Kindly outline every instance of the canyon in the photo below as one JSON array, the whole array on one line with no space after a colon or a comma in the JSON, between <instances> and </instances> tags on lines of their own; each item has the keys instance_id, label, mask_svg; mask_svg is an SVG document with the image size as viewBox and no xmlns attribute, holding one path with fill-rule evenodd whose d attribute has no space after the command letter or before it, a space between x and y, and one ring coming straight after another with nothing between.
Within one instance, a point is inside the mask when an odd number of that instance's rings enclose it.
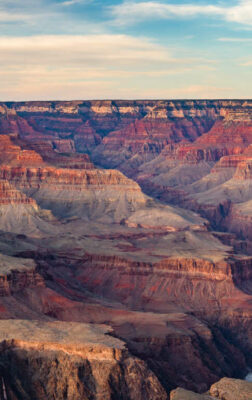
<instances>
[{"instance_id":1,"label":"canyon","mask_svg":"<svg viewBox=\"0 0 252 400\"><path fill-rule=\"evenodd\" d=\"M243 380L252 366L252 100L167 100L105 101L12 102L0 103L0 395L7 400L61 399L134 400L252 399L252 384Z\"/></svg>"}]
</instances>

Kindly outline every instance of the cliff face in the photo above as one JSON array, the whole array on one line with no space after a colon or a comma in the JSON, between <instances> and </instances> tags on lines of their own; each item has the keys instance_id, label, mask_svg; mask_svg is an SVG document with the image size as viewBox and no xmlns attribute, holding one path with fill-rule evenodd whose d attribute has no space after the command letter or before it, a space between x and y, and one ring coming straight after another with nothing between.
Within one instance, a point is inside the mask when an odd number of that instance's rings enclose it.
<instances>
[{"instance_id":1,"label":"cliff face","mask_svg":"<svg viewBox=\"0 0 252 400\"><path fill-rule=\"evenodd\" d=\"M135 154L137 150L148 152L159 151L167 143L185 140L191 141L210 129L216 120L224 117L233 120L242 120L247 121L251 105L249 101L85 101L81 102L53 102L1 103L1 132L6 133L14 132L31 139L37 137L50 139L73 139L77 151L92 151L101 141L104 135L110 134L98 152L100 156L112 147L117 148L114 138L124 141L123 148L131 154ZM127 140L123 139L125 134L129 136ZM136 146L133 137L138 140Z\"/></svg>"},{"instance_id":2,"label":"cliff face","mask_svg":"<svg viewBox=\"0 0 252 400\"><path fill-rule=\"evenodd\" d=\"M3 178L5 179L0 180L0 229L9 232L23 233L38 236L43 232L47 234L57 228L49 225L56 221L49 210L42 210L34 199L26 195L10 183L10 180Z\"/></svg>"},{"instance_id":3,"label":"cliff face","mask_svg":"<svg viewBox=\"0 0 252 400\"><path fill-rule=\"evenodd\" d=\"M145 308L149 310L155 309L156 305L161 309L165 310L167 302L173 301L189 309L200 310L206 307L210 314L210 308L207 303L212 299L212 307L216 308L225 296L232 297L236 291L233 281L243 282L246 275L239 279L239 275L241 275L246 268L247 272L247 283L252 280L249 276L249 272L251 268L251 262L250 258L243 266L242 262L235 264L233 268L229 262L217 262L215 263L204 260L176 258L167 259L154 264L142 263L138 262L136 263L121 259L95 255L89 257L85 262L78 267L78 277L92 292L125 302L129 302L137 308L141 309ZM234 278L234 270L237 275Z\"/></svg>"},{"instance_id":4,"label":"cliff face","mask_svg":"<svg viewBox=\"0 0 252 400\"><path fill-rule=\"evenodd\" d=\"M48 259L39 261L40 271L46 271L46 276L54 283L50 286L64 296L70 295L80 302L90 293L98 299L104 299L114 306L110 310L104 309L99 311L99 306L89 307L86 312L78 305L72 306L70 315L65 309L64 303L55 305L51 301L50 314L64 319L85 318L90 321L109 322L117 335L125 340L131 352L146 361L167 391L179 385L202 392L211 384L223 376L238 376L244 370L246 363L243 353L250 353L251 311L249 289L251 291L251 260L211 262L206 260L184 259L166 259L157 263L134 262L126 258L91 255L86 255L84 260L75 253L75 261L63 254L52 262ZM228 332L236 332L235 336L240 338L235 345L232 339L221 332L226 330L228 325ZM122 308L118 310L118 304L123 304Z\"/></svg>"},{"instance_id":5,"label":"cliff face","mask_svg":"<svg viewBox=\"0 0 252 400\"><path fill-rule=\"evenodd\" d=\"M104 399L108 400L116 398L131 400L140 399L167 399L166 394L155 376L142 361L130 355L124 347L124 343L107 335L110 331L109 327L84 324L50 322L44 323L36 321L28 322L17 320L13 322L7 320L1 322L0 364L2 378L8 398L13 400L54 398L61 399Z\"/></svg>"},{"instance_id":6,"label":"cliff face","mask_svg":"<svg viewBox=\"0 0 252 400\"><path fill-rule=\"evenodd\" d=\"M39 154L34 151L22 150L20 146L14 144L10 136L6 135L0 135L0 153L1 151L0 160L1 163L21 165L41 165L43 162L43 160Z\"/></svg>"},{"instance_id":7,"label":"cliff face","mask_svg":"<svg viewBox=\"0 0 252 400\"><path fill-rule=\"evenodd\" d=\"M0 103L0 253L9 254L8 269L4 269L4 255L0 262L0 373L0 392L6 390L9 399L134 399L167 399L170 391L178 386L202 393L223 376L242 378L251 365L252 333L251 203L252 199L251 168L251 101L77 101L71 102ZM109 324L113 330L114 339L105 328L98 328L96 324ZM189 395L180 389L179 396Z\"/></svg>"},{"instance_id":8,"label":"cliff face","mask_svg":"<svg viewBox=\"0 0 252 400\"><path fill-rule=\"evenodd\" d=\"M72 140L53 140L35 139L30 142L26 140L21 140L17 138L15 141L25 148L34 151L44 159L42 160L51 165L54 165L61 168L82 169L93 169L94 166L87 154L80 154L76 153L76 149L72 144Z\"/></svg>"},{"instance_id":9,"label":"cliff face","mask_svg":"<svg viewBox=\"0 0 252 400\"><path fill-rule=\"evenodd\" d=\"M182 117L175 120L170 120L165 114L161 120L148 115L143 119L135 122L118 131L113 132L103 139L102 143L96 149L93 154L94 161L108 167L112 161L112 166L116 167L124 163L129 164L128 168L131 168L130 158L136 154L147 155L151 158L160 153L165 146L171 143L176 143L182 141L193 141L205 131L209 128L210 122L201 121L197 119L192 122ZM123 168L127 170L126 165Z\"/></svg>"},{"instance_id":10,"label":"cliff face","mask_svg":"<svg viewBox=\"0 0 252 400\"><path fill-rule=\"evenodd\" d=\"M215 122L215 123L208 133L204 134L191 145L186 146L179 148L178 155L179 158L186 160L198 162L203 160L208 161L218 161L223 156L243 153L243 152L252 141L252 119L248 120L241 116L239 118L232 120L229 114L224 120Z\"/></svg>"},{"instance_id":11,"label":"cliff face","mask_svg":"<svg viewBox=\"0 0 252 400\"><path fill-rule=\"evenodd\" d=\"M10 182L17 188L36 200L41 207L52 210L56 216L69 217L75 215L93 218L106 218L106 209L110 210L111 216L119 222L128 216L132 210L143 207L147 200L136 183L128 179L118 171L109 170L109 171L94 169L80 170L82 169L59 169L53 167L31 168L2 166L0 169L0 175L3 180Z\"/></svg>"},{"instance_id":12,"label":"cliff face","mask_svg":"<svg viewBox=\"0 0 252 400\"><path fill-rule=\"evenodd\" d=\"M31 198L29 198L24 194L16 189L15 188L15 187L10 184L8 180L0 180L0 205L17 204L29 204L35 206L36 206L36 201Z\"/></svg>"},{"instance_id":13,"label":"cliff face","mask_svg":"<svg viewBox=\"0 0 252 400\"><path fill-rule=\"evenodd\" d=\"M44 282L42 276L38 274L36 270L36 266L33 260L10 257L2 254L0 254L1 269L0 276L0 296L9 296L17 292L22 291L27 288L32 288L44 286Z\"/></svg>"}]
</instances>

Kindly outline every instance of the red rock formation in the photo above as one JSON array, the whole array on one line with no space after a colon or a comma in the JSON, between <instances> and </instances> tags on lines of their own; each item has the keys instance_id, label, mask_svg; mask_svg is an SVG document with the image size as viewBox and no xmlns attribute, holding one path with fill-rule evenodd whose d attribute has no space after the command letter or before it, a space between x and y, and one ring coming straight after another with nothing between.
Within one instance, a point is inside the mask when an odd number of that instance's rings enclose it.
<instances>
[{"instance_id":1,"label":"red rock formation","mask_svg":"<svg viewBox=\"0 0 252 400\"><path fill-rule=\"evenodd\" d=\"M114 140L114 132L111 136L111 142L105 142L98 152L101 157L107 147L116 146L116 152L121 140L125 141L124 147L132 154L139 150L152 153L160 150L167 143L173 143L185 139L191 141L210 129L214 122L219 118L224 116L228 121L248 121L247 117L250 104L247 102L235 101L112 101L98 101L80 102L41 102L1 104L1 132L15 132L30 139L41 138L52 140L73 139L79 151L91 151L99 144L102 137L115 130L118 137L118 146ZM137 145L134 141L132 135L137 137ZM126 133L129 138L122 138ZM147 131L147 136L143 133Z\"/></svg>"},{"instance_id":2,"label":"red rock formation","mask_svg":"<svg viewBox=\"0 0 252 400\"><path fill-rule=\"evenodd\" d=\"M217 121L209 132L203 135L192 144L194 145L186 145L179 148L177 154L179 159L198 162L203 160L208 161L218 161L223 156L237 154L237 155L243 152L252 141L252 121L243 120L241 115L241 120L230 121L230 117L225 119L222 121Z\"/></svg>"},{"instance_id":3,"label":"red rock formation","mask_svg":"<svg viewBox=\"0 0 252 400\"><path fill-rule=\"evenodd\" d=\"M243 153L244 154L234 155L224 156L220 158L220 159L214 166L211 171L212 173L217 172L218 172L222 169L227 168L234 168L236 169L239 164L245 161L246 163L246 160L251 158L251 157L246 155Z\"/></svg>"},{"instance_id":4,"label":"red rock formation","mask_svg":"<svg viewBox=\"0 0 252 400\"><path fill-rule=\"evenodd\" d=\"M71 153L75 152L75 148L74 143L72 140L66 139L55 139L52 143L53 146L58 152L63 153Z\"/></svg>"},{"instance_id":5,"label":"red rock formation","mask_svg":"<svg viewBox=\"0 0 252 400\"><path fill-rule=\"evenodd\" d=\"M81 169L93 169L95 168L88 155L86 154L80 154L76 153L68 152L62 154L54 145L54 141L45 141L42 139L38 140L33 140L32 142L20 140L16 140L22 147L33 150L40 155L46 163L62 168ZM58 142L61 143L61 141Z\"/></svg>"},{"instance_id":6,"label":"red rock formation","mask_svg":"<svg viewBox=\"0 0 252 400\"><path fill-rule=\"evenodd\" d=\"M72 323L54 322L25 321L19 320L13 321L0 321L1 331L0 358L1 376L2 374L1 388L4 382L6 394L12 400L34 399L41 400L46 397L59 399L68 398L74 400L93 398L94 400L119 398L123 400L167 400L167 395L155 376L148 368L144 362L131 355L126 349L123 342L108 335L110 328L105 326Z\"/></svg>"},{"instance_id":7,"label":"red rock formation","mask_svg":"<svg viewBox=\"0 0 252 400\"><path fill-rule=\"evenodd\" d=\"M25 204L36 205L36 203L34 199L28 197L24 194L16 189L6 180L0 180L0 205L17 204Z\"/></svg>"},{"instance_id":8,"label":"red rock formation","mask_svg":"<svg viewBox=\"0 0 252 400\"><path fill-rule=\"evenodd\" d=\"M179 385L200 391L206 390L208 386L224 374L230 376L237 374L244 368L244 358L234 345L229 344L219 331L211 326L221 324L224 328L231 319L234 328L238 321L240 340L243 334L244 345L249 346L245 339L251 328L250 296L243 293L244 282L251 282L251 260L210 263L202 260L167 259L154 264L141 262L135 262L117 257L87 255L84 260L70 261L71 255L65 263L65 257L62 253L62 257L53 263L47 259L51 265L45 270L44 261L41 260L41 268L58 287L63 295L87 302L86 297L89 292L98 299L104 298L111 304L122 304L135 311L117 310L114 306L109 310L99 310L98 306L89 308L87 313L81 310L80 303L71 309L71 316L86 318L90 321L109 321L118 336L124 339L133 353L147 361L167 390ZM66 319L71 318L67 312L54 307L51 302L51 311L55 309L56 315ZM200 322L190 314L193 313L209 323ZM72 273L67 275L68 279L64 279L67 264ZM204 363L202 364L201 355L204 347ZM183 314L181 310L186 310L190 315ZM236 365L237 369L232 369L231 365Z\"/></svg>"},{"instance_id":9,"label":"red rock formation","mask_svg":"<svg viewBox=\"0 0 252 400\"><path fill-rule=\"evenodd\" d=\"M137 183L127 178L121 172L114 170L82 169L57 168L48 166L36 167L14 167L3 165L0 168L0 178L8 181L19 190L23 192L28 196L34 198L40 207L51 210L55 216L67 218L77 216L90 220L97 219L102 220L107 223L112 222L119 223L135 211L147 205L147 200Z\"/></svg>"},{"instance_id":10,"label":"red rock formation","mask_svg":"<svg viewBox=\"0 0 252 400\"><path fill-rule=\"evenodd\" d=\"M252 314L251 306L252 280L251 258L247 257L251 232L250 184L251 180L251 101L79 101L73 102L0 103L0 132L13 136L0 136L0 201L1 205L0 226L0 251L35 258L38 272L21 270L14 265L1 277L1 292L0 317L16 319L62 319L68 321L109 323L117 336L124 339L132 353L145 362L114 364L115 369L108 379L99 381L98 390L104 384L103 396L138 399L142 393L158 399L167 397L156 378L157 376L167 393L178 385L201 392L222 376L241 376L252 361L249 355L252 348L251 326ZM0 350L0 369L6 365L11 373L4 375L10 399L40 398L43 386L47 397L63 398L70 387L80 396L85 369L89 364L88 375L91 379L97 367L102 376L104 364L94 364L90 352L78 372L76 368L77 358L68 355L61 358L54 348L40 349L47 344L39 340L34 351L26 342L25 351L8 346ZM75 151L88 152L98 163L108 167L117 166L131 176L138 176L139 183L153 196L191 208L207 217L210 223L187 211L162 205L143 195L138 184L117 171L95 169L87 156ZM36 203L24 194L37 200L39 206L53 210L60 220L46 223ZM233 231L234 235L207 232L212 228ZM33 386L34 370L40 372L41 385ZM53 389L45 383L50 369ZM87 380L91 388L89 394L96 398L93 389L95 383ZM21 365L21 373L27 377L23 381L15 365ZM217 237L236 248L224 246ZM28 214L26 205L37 209ZM238 244L235 234L241 236ZM145 361L152 372L147 371Z\"/></svg>"},{"instance_id":11,"label":"red rock formation","mask_svg":"<svg viewBox=\"0 0 252 400\"><path fill-rule=\"evenodd\" d=\"M130 187L130 191L136 191L140 192L139 186L134 182L125 177L123 174L115 170L101 170L97 169L87 170L63 169L46 166L41 168L37 167L12 167L3 165L5 166L0 167L0 174L1 178L6 180L20 188L39 188L43 183L47 183L57 188L65 188L66 184L72 190L76 191L85 190L89 185L95 187L124 185L125 189Z\"/></svg>"},{"instance_id":12,"label":"red rock formation","mask_svg":"<svg viewBox=\"0 0 252 400\"><path fill-rule=\"evenodd\" d=\"M83 284L94 293L116 300L128 303L139 309L155 310L158 305L159 310L166 311L168 303L173 301L187 309L199 312L205 308L209 314L216 311L222 301L226 302L225 297L239 296L244 297L237 290L236 286L242 287L243 282L252 284L251 258L234 262L223 261L214 263L204 260L176 258L166 259L154 264L139 262L134 262L117 257L99 256L87 256L87 260L80 264L78 268L78 276ZM208 302L212 303L210 308Z\"/></svg>"},{"instance_id":13,"label":"red rock formation","mask_svg":"<svg viewBox=\"0 0 252 400\"><path fill-rule=\"evenodd\" d=\"M18 271L12 270L8 275L0 276L0 296L7 296L23 290L26 288L32 288L45 285L44 282L39 274L34 271L36 270L30 271Z\"/></svg>"},{"instance_id":14,"label":"red rock formation","mask_svg":"<svg viewBox=\"0 0 252 400\"><path fill-rule=\"evenodd\" d=\"M1 265L0 278L0 296L10 296L27 288L44 287L44 281L41 276L37 273L35 264L33 260L21 259L5 256L0 254Z\"/></svg>"},{"instance_id":15,"label":"red rock formation","mask_svg":"<svg viewBox=\"0 0 252 400\"><path fill-rule=\"evenodd\" d=\"M153 157L159 154L166 145L183 141L193 141L204 132L207 128L204 123L197 119L192 122L182 118L174 121L167 118L158 119L152 119L148 116L139 121L137 120L123 129L118 131L112 132L104 138L101 145L97 147L93 154L94 160L108 167L111 166L113 167L119 165L123 162L128 160L135 154L149 154Z\"/></svg>"},{"instance_id":16,"label":"red rock formation","mask_svg":"<svg viewBox=\"0 0 252 400\"><path fill-rule=\"evenodd\" d=\"M251 200L242 204L234 204L230 206L229 212L222 224L226 229L230 232L236 233L238 237L247 240L252 240L252 225Z\"/></svg>"},{"instance_id":17,"label":"red rock formation","mask_svg":"<svg viewBox=\"0 0 252 400\"><path fill-rule=\"evenodd\" d=\"M17 165L39 165L43 164L43 160L39 154L34 151L30 150L23 150L17 145L13 143L10 136L4 135L0 135L0 163L4 163L10 165L12 164Z\"/></svg>"},{"instance_id":18,"label":"red rock formation","mask_svg":"<svg viewBox=\"0 0 252 400\"><path fill-rule=\"evenodd\" d=\"M237 167L236 171L234 175L234 179L243 180L247 180L252 179L252 158L248 158L243 161L240 162L237 166Z\"/></svg>"},{"instance_id":19,"label":"red rock formation","mask_svg":"<svg viewBox=\"0 0 252 400\"><path fill-rule=\"evenodd\" d=\"M76 132L74 136L74 141L77 151L82 152L89 152L93 150L96 146L100 144L101 140L101 136L97 134L95 129L91 126L91 124L89 120L88 120L78 128L77 127Z\"/></svg>"}]
</instances>

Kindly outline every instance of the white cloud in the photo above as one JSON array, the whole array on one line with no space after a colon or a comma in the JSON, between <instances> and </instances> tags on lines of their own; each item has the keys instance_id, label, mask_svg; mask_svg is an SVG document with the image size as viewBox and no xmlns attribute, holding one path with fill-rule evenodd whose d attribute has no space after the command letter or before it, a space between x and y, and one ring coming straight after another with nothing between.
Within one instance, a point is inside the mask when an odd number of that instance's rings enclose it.
<instances>
[{"instance_id":1,"label":"white cloud","mask_svg":"<svg viewBox=\"0 0 252 400\"><path fill-rule=\"evenodd\" d=\"M130 65L131 63L152 61L154 63L170 63L174 61L166 48L158 45L146 39L136 38L124 35L43 35L42 36L22 37L1 37L0 44L1 65L5 64L10 66L17 64L29 65L37 64L50 66L61 66L63 61L65 67L70 66L76 67L80 66L97 66L101 61L104 67L108 65L114 66L113 62Z\"/></svg>"},{"instance_id":2,"label":"white cloud","mask_svg":"<svg viewBox=\"0 0 252 400\"><path fill-rule=\"evenodd\" d=\"M141 20L158 18L159 19L186 18L201 16L211 16L220 17L226 21L235 22L242 24L252 25L252 0L240 0L236 6L225 6L227 7L212 5L181 4L171 4L155 1L148 1L138 2L127 0L122 3L122 4L109 7L111 15L114 19L114 23L121 25L134 23Z\"/></svg>"},{"instance_id":3,"label":"white cloud","mask_svg":"<svg viewBox=\"0 0 252 400\"><path fill-rule=\"evenodd\" d=\"M243 1L239 1L237 6L229 7L224 15L227 21L235 22L247 25L252 25L252 1L250 0L241 0Z\"/></svg>"},{"instance_id":4,"label":"white cloud","mask_svg":"<svg viewBox=\"0 0 252 400\"><path fill-rule=\"evenodd\" d=\"M163 19L168 19L176 17L190 17L201 14L212 15L221 14L219 7L213 6L208 6L186 5L179 5L167 4L153 1L145 2L141 2L137 3L132 1L126 1L119 5L114 6L110 7L111 13L114 18L116 23L121 24L126 24L141 20L148 19L158 18Z\"/></svg>"},{"instance_id":5,"label":"white cloud","mask_svg":"<svg viewBox=\"0 0 252 400\"><path fill-rule=\"evenodd\" d=\"M158 44L146 38L137 38L132 36L119 34L102 34L100 35L44 35L21 37L0 37L0 51L1 63L0 68L6 65L9 67L19 65L44 65L50 67L60 66L77 68L78 66L97 68L100 64L104 68L110 66L111 68L121 66L127 71L130 66L134 67L139 66L143 72L147 68L161 66L168 68L176 66L176 68L187 66L197 63L203 65L215 62L212 60L206 60L198 58L175 58L166 47Z\"/></svg>"},{"instance_id":6,"label":"white cloud","mask_svg":"<svg viewBox=\"0 0 252 400\"><path fill-rule=\"evenodd\" d=\"M65 35L52 35L48 36L16 37L0 37L0 55L1 59L0 72L1 100L33 98L52 98L52 92L58 98L74 98L79 89L80 97L86 87L94 98L100 86L100 97L104 91L115 93L115 86L134 86L139 79L164 79L170 75L185 74L197 70L212 71L214 68L212 60L185 58L177 58L172 55L167 48L145 38L137 38L126 35L85 35L81 36Z\"/></svg>"}]
</instances>

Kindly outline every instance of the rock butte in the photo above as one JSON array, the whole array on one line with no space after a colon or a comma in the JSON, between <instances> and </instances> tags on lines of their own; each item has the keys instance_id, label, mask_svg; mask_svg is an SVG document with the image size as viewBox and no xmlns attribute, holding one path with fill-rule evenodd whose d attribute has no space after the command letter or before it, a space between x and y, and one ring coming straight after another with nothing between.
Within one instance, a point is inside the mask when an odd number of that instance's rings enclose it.
<instances>
[{"instance_id":1,"label":"rock butte","mask_svg":"<svg viewBox=\"0 0 252 400\"><path fill-rule=\"evenodd\" d=\"M199 399L252 400L251 384L241 380L252 367L252 100L147 101L88 101L0 103L0 395L12 400L77 399L122 400L190 400Z\"/></svg>"}]
</instances>

